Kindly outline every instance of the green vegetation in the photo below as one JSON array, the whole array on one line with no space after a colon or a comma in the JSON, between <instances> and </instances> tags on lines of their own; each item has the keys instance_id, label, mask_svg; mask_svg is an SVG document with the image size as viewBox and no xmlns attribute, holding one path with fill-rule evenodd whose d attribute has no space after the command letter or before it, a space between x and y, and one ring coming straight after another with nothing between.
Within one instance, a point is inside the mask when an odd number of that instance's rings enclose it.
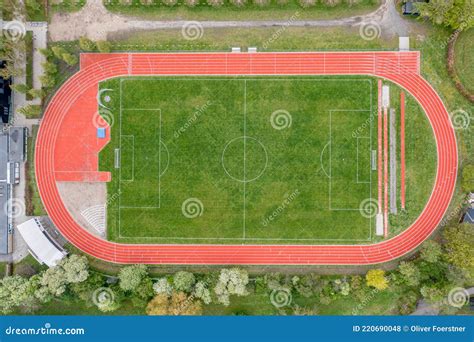
<instances>
[{"instance_id":1,"label":"green vegetation","mask_svg":"<svg viewBox=\"0 0 474 342\"><path fill-rule=\"evenodd\" d=\"M119 199L108 205L108 229L110 238L125 242L155 242L204 239L217 243L236 241L251 243L263 241L303 242L328 239L370 241L372 219L362 216L359 211L360 204L374 193L370 162L371 128L363 125L376 110L370 100L377 97L372 80L358 78L339 80L335 78L213 78L191 78L182 79L150 78L129 78L106 81L100 87L114 90L103 94L113 97L102 114L112 122L111 141L100 154L100 169L112 172L112 182L108 183L108 195L120 194ZM119 147L121 151L120 169L114 167L115 151ZM284 98L275 98L275 94L284 94ZM333 174L330 183L327 172Z\"/></svg>"},{"instance_id":2,"label":"green vegetation","mask_svg":"<svg viewBox=\"0 0 474 342\"><path fill-rule=\"evenodd\" d=\"M33 87L33 34L31 31L27 31L25 36L26 54L26 72L25 76L26 80L26 85L28 89L32 89ZM27 93L26 99L31 101L32 97Z\"/></svg>"},{"instance_id":3,"label":"green vegetation","mask_svg":"<svg viewBox=\"0 0 474 342\"><path fill-rule=\"evenodd\" d=\"M110 11L128 15L139 16L143 18L158 20L170 20L178 18L182 20L262 20L266 19L279 20L328 19L340 18L364 14L376 9L379 4L379 0L323 0L319 1L303 0L277 0L273 1L265 0L186 0L182 2L174 0L122 0L104 0L105 5Z\"/></svg>"},{"instance_id":4,"label":"green vegetation","mask_svg":"<svg viewBox=\"0 0 474 342\"><path fill-rule=\"evenodd\" d=\"M472 263L474 259L472 248L472 235L466 239L466 234L459 238L460 228L467 234L469 230L455 226L446 228L445 237L447 241L465 241L464 246L457 252L450 242L445 246L433 241L428 241L422 246L420 256L401 262L398 268L387 272L380 269L371 269L364 275L321 275L309 272L300 275L276 273L251 275L243 268L226 268L200 273L182 272L164 274L152 279L145 265L132 265L122 267L117 277L103 275L88 267L87 258L72 254L57 266L49 269L42 268L30 257L24 260L21 273L19 264L15 265L14 277L7 277L0 281L0 303L4 314L85 314L92 315L109 314L135 315L147 313L151 315L363 315L410 314L415 310L417 301L422 298L440 309L442 314L454 314L465 309L450 304L446 297L454 287L467 287L473 284ZM454 253L467 262L457 266L450 261Z\"/></svg>"},{"instance_id":5,"label":"green vegetation","mask_svg":"<svg viewBox=\"0 0 474 342\"><path fill-rule=\"evenodd\" d=\"M470 29L470 30L462 32L456 42L455 49L455 67L456 73L459 78L466 89L467 89L472 93L474 93L474 52L474 29Z\"/></svg>"},{"instance_id":6,"label":"green vegetation","mask_svg":"<svg viewBox=\"0 0 474 342\"><path fill-rule=\"evenodd\" d=\"M25 164L26 182L25 196L26 214L29 216L41 216L46 215L41 199L39 195L38 188L36 183L34 163L34 154L35 144L38 128L36 125L32 127L31 135L28 139L28 152L27 150L28 159Z\"/></svg>"},{"instance_id":7,"label":"green vegetation","mask_svg":"<svg viewBox=\"0 0 474 342\"><path fill-rule=\"evenodd\" d=\"M84 0L56 0L54 3L50 4L50 8L51 12L61 12L59 13L72 12L79 11L86 3L88 1Z\"/></svg>"}]
</instances>

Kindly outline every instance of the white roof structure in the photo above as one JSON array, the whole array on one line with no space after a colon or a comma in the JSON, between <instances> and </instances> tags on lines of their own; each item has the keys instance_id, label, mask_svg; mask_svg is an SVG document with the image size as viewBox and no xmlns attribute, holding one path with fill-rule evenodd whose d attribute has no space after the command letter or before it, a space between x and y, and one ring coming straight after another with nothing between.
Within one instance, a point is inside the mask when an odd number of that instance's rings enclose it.
<instances>
[{"instance_id":1,"label":"white roof structure","mask_svg":"<svg viewBox=\"0 0 474 342\"><path fill-rule=\"evenodd\" d=\"M18 231L19 231L29 248L29 250L32 255L37 261L50 267L55 266L67 254L47 233L38 219L33 218L17 226Z\"/></svg>"}]
</instances>

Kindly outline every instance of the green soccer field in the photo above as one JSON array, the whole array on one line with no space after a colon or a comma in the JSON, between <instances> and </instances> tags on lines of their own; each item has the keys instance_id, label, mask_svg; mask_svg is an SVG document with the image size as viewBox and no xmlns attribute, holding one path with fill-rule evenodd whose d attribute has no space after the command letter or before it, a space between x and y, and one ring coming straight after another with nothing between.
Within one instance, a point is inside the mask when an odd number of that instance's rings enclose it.
<instances>
[{"instance_id":1,"label":"green soccer field","mask_svg":"<svg viewBox=\"0 0 474 342\"><path fill-rule=\"evenodd\" d=\"M100 112L111 124L111 141L100 154L100 169L112 172L112 180L108 185L107 232L110 240L132 243L368 243L374 240L375 219L361 214L360 205L377 195L377 171L372 168L372 154L377 149L376 138L377 87L374 79L358 77L347 78L204 78L129 77L104 81L100 86L108 98Z\"/></svg>"}]
</instances>

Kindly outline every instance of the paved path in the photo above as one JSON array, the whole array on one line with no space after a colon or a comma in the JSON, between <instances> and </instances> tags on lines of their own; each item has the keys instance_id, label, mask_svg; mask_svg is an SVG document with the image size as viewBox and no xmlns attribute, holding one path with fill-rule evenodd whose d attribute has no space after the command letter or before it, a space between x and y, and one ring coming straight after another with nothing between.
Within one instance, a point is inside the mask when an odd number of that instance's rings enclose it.
<instances>
[{"instance_id":1,"label":"paved path","mask_svg":"<svg viewBox=\"0 0 474 342\"><path fill-rule=\"evenodd\" d=\"M106 39L108 34L122 31L168 29L181 29L188 21L179 20L173 21L164 21L142 20L138 18L115 14L108 11L102 3L102 0L88 0L86 5L79 12L69 13L57 13L53 15L50 25L50 37L52 41L68 41L75 40L82 36L86 36L94 40L101 40ZM410 23L401 18L394 4L394 0L382 0L382 5L375 11L366 15L349 17L341 19L329 20L270 20L238 21L200 21L200 25L204 28L240 28L263 27L276 27L280 26L291 27L323 27L346 26L356 26L366 23L376 23L383 36L406 35L410 29Z\"/></svg>"}]
</instances>

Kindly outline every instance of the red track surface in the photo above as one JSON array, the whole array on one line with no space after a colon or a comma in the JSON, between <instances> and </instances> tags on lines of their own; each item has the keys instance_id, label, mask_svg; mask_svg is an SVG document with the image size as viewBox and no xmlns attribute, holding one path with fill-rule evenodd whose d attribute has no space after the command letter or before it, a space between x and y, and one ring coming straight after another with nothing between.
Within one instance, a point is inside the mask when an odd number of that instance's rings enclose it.
<instances>
[{"instance_id":1,"label":"red track surface","mask_svg":"<svg viewBox=\"0 0 474 342\"><path fill-rule=\"evenodd\" d=\"M425 240L435 229L442 218L450 202L456 181L457 165L457 149L454 131L447 112L438 94L419 74L419 52L342 52L338 53L273 53L239 54L217 53L159 54L86 54L81 57L81 70L69 79L58 91L48 106L39 131L35 154L36 175L41 197L51 219L69 241L88 254L101 259L118 263L180 264L373 264L388 261L401 256L412 250ZM415 97L424 109L433 129L437 145L437 173L433 191L423 213L411 226L398 236L376 244L366 245L129 245L105 241L88 232L75 222L62 201L57 187L55 175L57 169L56 151L60 151L61 126L77 103L84 100L91 88L96 89L98 82L112 77L129 75L371 75L388 79L398 84ZM86 97L89 102L96 104L96 98Z\"/></svg>"}]
</instances>

